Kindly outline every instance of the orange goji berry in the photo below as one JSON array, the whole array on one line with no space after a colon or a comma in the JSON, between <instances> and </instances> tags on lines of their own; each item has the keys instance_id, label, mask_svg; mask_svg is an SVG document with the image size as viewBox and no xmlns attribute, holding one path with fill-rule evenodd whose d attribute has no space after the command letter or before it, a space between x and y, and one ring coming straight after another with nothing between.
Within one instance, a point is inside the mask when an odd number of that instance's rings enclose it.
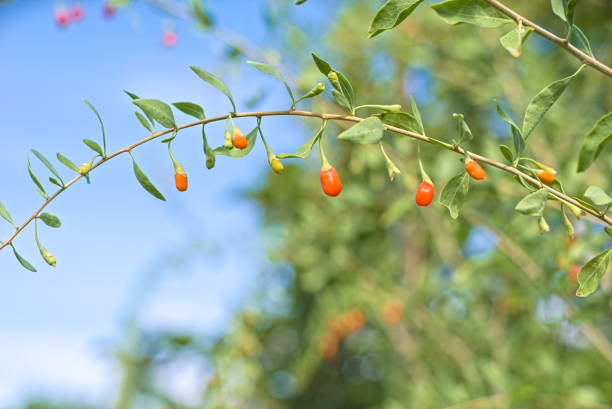
<instances>
[{"instance_id":1,"label":"orange goji berry","mask_svg":"<svg viewBox=\"0 0 612 409\"><path fill-rule=\"evenodd\" d=\"M357 309L355 309L348 312L343 318L342 322L348 334L352 334L357 332L361 330L364 326L366 322L366 318L363 313L363 312Z\"/></svg>"},{"instance_id":2,"label":"orange goji berry","mask_svg":"<svg viewBox=\"0 0 612 409\"><path fill-rule=\"evenodd\" d=\"M486 173L482 168L479 163L472 159L468 159L465 163L465 168L468 173L473 179L478 180L482 180L486 179Z\"/></svg>"},{"instance_id":3,"label":"orange goji berry","mask_svg":"<svg viewBox=\"0 0 612 409\"><path fill-rule=\"evenodd\" d=\"M396 324L403 318L404 314L404 309L403 305L396 301L388 301L383 307L382 312L382 316L385 321L391 325Z\"/></svg>"},{"instance_id":4,"label":"orange goji berry","mask_svg":"<svg viewBox=\"0 0 612 409\"><path fill-rule=\"evenodd\" d=\"M427 206L432 202L434 195L434 186L427 181L423 181L418 187L415 199L417 205L422 206Z\"/></svg>"},{"instance_id":5,"label":"orange goji berry","mask_svg":"<svg viewBox=\"0 0 612 409\"><path fill-rule=\"evenodd\" d=\"M182 172L176 172L175 175L175 183L177 190L182 192L187 190L188 186L188 178L186 174Z\"/></svg>"},{"instance_id":6,"label":"orange goji berry","mask_svg":"<svg viewBox=\"0 0 612 409\"><path fill-rule=\"evenodd\" d=\"M571 281L576 282L578 281L578 276L581 270L581 267L578 265L573 265L568 271L567 273Z\"/></svg>"},{"instance_id":7,"label":"orange goji berry","mask_svg":"<svg viewBox=\"0 0 612 409\"><path fill-rule=\"evenodd\" d=\"M537 172L537 176L539 180L546 184L550 184L554 182L555 180L555 175L553 172L546 170L540 170Z\"/></svg>"},{"instance_id":8,"label":"orange goji berry","mask_svg":"<svg viewBox=\"0 0 612 409\"><path fill-rule=\"evenodd\" d=\"M320 174L320 180L322 188L325 194L333 197L337 196L341 193L342 189L342 183L338 174L335 168L330 167L325 169L321 169Z\"/></svg>"},{"instance_id":9,"label":"orange goji berry","mask_svg":"<svg viewBox=\"0 0 612 409\"><path fill-rule=\"evenodd\" d=\"M239 128L234 128L232 138L232 143L234 147L242 150L247 148L248 146L248 140Z\"/></svg>"}]
</instances>

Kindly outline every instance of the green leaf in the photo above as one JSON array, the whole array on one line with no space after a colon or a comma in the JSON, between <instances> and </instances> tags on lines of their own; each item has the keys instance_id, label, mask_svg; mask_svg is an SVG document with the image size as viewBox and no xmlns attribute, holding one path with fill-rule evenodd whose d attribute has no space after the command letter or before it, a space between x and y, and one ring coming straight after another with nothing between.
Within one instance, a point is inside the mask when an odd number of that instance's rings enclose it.
<instances>
[{"instance_id":1,"label":"green leaf","mask_svg":"<svg viewBox=\"0 0 612 409\"><path fill-rule=\"evenodd\" d=\"M144 127L151 132L153 132L153 129L151 124L147 119L145 116L138 112L136 112L134 113L139 121L143 126Z\"/></svg>"},{"instance_id":2,"label":"green leaf","mask_svg":"<svg viewBox=\"0 0 612 409\"><path fill-rule=\"evenodd\" d=\"M523 120L522 131L525 141L541 121L546 113L557 100L574 77L577 76L584 67L583 64L575 73L567 77L552 83L539 92L531 101L527 106Z\"/></svg>"},{"instance_id":3,"label":"green leaf","mask_svg":"<svg viewBox=\"0 0 612 409\"><path fill-rule=\"evenodd\" d=\"M577 171L581 172L587 169L597 158L606 145L612 138L612 110L600 118L595 124L586 136L582 144L579 155Z\"/></svg>"},{"instance_id":4,"label":"green leaf","mask_svg":"<svg viewBox=\"0 0 612 409\"><path fill-rule=\"evenodd\" d=\"M576 295L580 297L585 297L596 291L604 274L608 271L611 258L612 260L612 248L608 248L608 249L599 254L587 262L582 268L578 276L579 286Z\"/></svg>"},{"instance_id":5,"label":"green leaf","mask_svg":"<svg viewBox=\"0 0 612 409\"><path fill-rule=\"evenodd\" d=\"M300 5L305 3L305 2L309 0L296 0L294 4L296 5Z\"/></svg>"},{"instance_id":6,"label":"green leaf","mask_svg":"<svg viewBox=\"0 0 612 409\"><path fill-rule=\"evenodd\" d=\"M48 178L51 183L61 188L63 188L64 187L62 183L61 183L56 179L52 177L50 177Z\"/></svg>"},{"instance_id":7,"label":"green leaf","mask_svg":"<svg viewBox=\"0 0 612 409\"><path fill-rule=\"evenodd\" d=\"M368 30L368 35L370 39L385 31L393 28L400 24L404 20L421 4L423 0L389 0L379 8Z\"/></svg>"},{"instance_id":8,"label":"green leaf","mask_svg":"<svg viewBox=\"0 0 612 409\"><path fill-rule=\"evenodd\" d=\"M233 112L236 112L236 107L231 93L229 89L223 81L217 77L210 73L194 65L190 65L190 67L195 74L203 80L211 85L216 88L223 93L228 97L231 103L233 108Z\"/></svg>"},{"instance_id":9,"label":"green leaf","mask_svg":"<svg viewBox=\"0 0 612 409\"><path fill-rule=\"evenodd\" d=\"M351 142L363 144L371 144L379 142L383 138L384 125L380 118L376 117L369 117L349 128L338 135L338 139L351 141Z\"/></svg>"},{"instance_id":10,"label":"green leaf","mask_svg":"<svg viewBox=\"0 0 612 409\"><path fill-rule=\"evenodd\" d=\"M257 135L258 129L256 126L251 132L247 134L247 138L248 144L247 148L242 150L233 147L228 149L222 146L215 149L214 153L218 155L222 155L227 156L233 158L241 158L247 155L252 150L255 145L257 140Z\"/></svg>"},{"instance_id":11,"label":"green leaf","mask_svg":"<svg viewBox=\"0 0 612 409\"><path fill-rule=\"evenodd\" d=\"M188 115L196 118L200 120L204 120L205 116L204 109L199 105L194 103L186 102L177 102L172 104L178 109L184 113Z\"/></svg>"},{"instance_id":12,"label":"green leaf","mask_svg":"<svg viewBox=\"0 0 612 409\"><path fill-rule=\"evenodd\" d=\"M431 6L442 19L448 24L455 24L466 23L475 25L486 28L494 28L512 22L513 20L483 0L449 0Z\"/></svg>"},{"instance_id":13,"label":"green leaf","mask_svg":"<svg viewBox=\"0 0 612 409\"><path fill-rule=\"evenodd\" d=\"M252 61L247 61L247 63L262 72L273 76L280 80L284 85L292 101L292 103L296 101L290 87L282 75L275 68L268 64Z\"/></svg>"},{"instance_id":14,"label":"green leaf","mask_svg":"<svg viewBox=\"0 0 612 409\"><path fill-rule=\"evenodd\" d=\"M449 209L450 215L453 219L456 219L468 193L469 187L469 176L466 172L462 172L448 181L440 194L439 202Z\"/></svg>"},{"instance_id":15,"label":"green leaf","mask_svg":"<svg viewBox=\"0 0 612 409\"><path fill-rule=\"evenodd\" d=\"M39 214L38 218L42 221L47 225L54 228L58 228L61 227L61 222L59 218L58 217L46 212Z\"/></svg>"},{"instance_id":16,"label":"green leaf","mask_svg":"<svg viewBox=\"0 0 612 409\"><path fill-rule=\"evenodd\" d=\"M37 270L25 259L16 251L15 247L11 244L11 246L13 250L15 256L21 265L28 270L32 272L37 272Z\"/></svg>"},{"instance_id":17,"label":"green leaf","mask_svg":"<svg viewBox=\"0 0 612 409\"><path fill-rule=\"evenodd\" d=\"M10 223L10 224L14 226L14 224L13 220L11 216L1 201L0 204L0 216Z\"/></svg>"},{"instance_id":18,"label":"green leaf","mask_svg":"<svg viewBox=\"0 0 612 409\"><path fill-rule=\"evenodd\" d=\"M170 107L165 103L161 101L153 99L136 99L131 101L137 106L143 110L147 115L164 127L169 129L176 128L176 125L173 113Z\"/></svg>"},{"instance_id":19,"label":"green leaf","mask_svg":"<svg viewBox=\"0 0 612 409\"><path fill-rule=\"evenodd\" d=\"M416 118L411 114L404 112L386 112L379 115L381 119L385 124L399 128L417 133L421 132L420 131L420 126Z\"/></svg>"},{"instance_id":20,"label":"green leaf","mask_svg":"<svg viewBox=\"0 0 612 409\"><path fill-rule=\"evenodd\" d=\"M515 206L515 210L525 215L532 216L542 216L546 203L549 194L547 190L543 189L540 189L536 191L531 193L526 196Z\"/></svg>"},{"instance_id":21,"label":"green leaf","mask_svg":"<svg viewBox=\"0 0 612 409\"><path fill-rule=\"evenodd\" d=\"M512 56L516 58L520 57L521 53L522 46L533 30L531 27L524 27L521 20L517 26L500 38L500 43Z\"/></svg>"},{"instance_id":22,"label":"green leaf","mask_svg":"<svg viewBox=\"0 0 612 409\"><path fill-rule=\"evenodd\" d=\"M409 98L411 109L413 115L416 120L419 127L419 132L423 135L425 135L425 130L420 112L415 100L411 94Z\"/></svg>"},{"instance_id":23,"label":"green leaf","mask_svg":"<svg viewBox=\"0 0 612 409\"><path fill-rule=\"evenodd\" d=\"M29 174L32 180L42 193L42 195L46 197L46 192L44 188L38 178L32 170L29 158L27 160L27 165Z\"/></svg>"},{"instance_id":24,"label":"green leaf","mask_svg":"<svg viewBox=\"0 0 612 409\"><path fill-rule=\"evenodd\" d=\"M570 38L570 42L583 51L589 55L593 57L593 52L589 41L587 37L583 31L577 26L573 24Z\"/></svg>"},{"instance_id":25,"label":"green leaf","mask_svg":"<svg viewBox=\"0 0 612 409\"><path fill-rule=\"evenodd\" d=\"M61 176L51 162L43 155L37 151L33 149L31 149L32 153L51 171L53 175L54 175L60 180L62 180Z\"/></svg>"},{"instance_id":26,"label":"green leaf","mask_svg":"<svg viewBox=\"0 0 612 409\"><path fill-rule=\"evenodd\" d=\"M205 154L206 160L206 165L207 169L211 169L214 168L216 160L216 156L213 149L210 146L207 140L207 138L205 132L205 126L203 123L202 127L203 149Z\"/></svg>"},{"instance_id":27,"label":"green leaf","mask_svg":"<svg viewBox=\"0 0 612 409\"><path fill-rule=\"evenodd\" d=\"M98 119L101 127L103 144L103 152L102 156L105 156L106 152L106 138L104 126L102 119L99 113L95 107L88 101L84 100L85 104L92 110Z\"/></svg>"},{"instance_id":28,"label":"green leaf","mask_svg":"<svg viewBox=\"0 0 612 409\"><path fill-rule=\"evenodd\" d=\"M459 138L456 142L456 144L461 144L466 141L473 139L473 135L462 114L454 113L453 112L453 117L459 120Z\"/></svg>"},{"instance_id":29,"label":"green leaf","mask_svg":"<svg viewBox=\"0 0 612 409\"><path fill-rule=\"evenodd\" d=\"M507 145L503 145L503 144L499 146L499 149L502 154L509 162L513 162L514 158L511 150Z\"/></svg>"},{"instance_id":30,"label":"green leaf","mask_svg":"<svg viewBox=\"0 0 612 409\"><path fill-rule=\"evenodd\" d=\"M211 25L211 18L206 12L200 0L191 0L191 10L194 17L200 29L208 29Z\"/></svg>"},{"instance_id":31,"label":"green leaf","mask_svg":"<svg viewBox=\"0 0 612 409\"><path fill-rule=\"evenodd\" d=\"M603 206L607 207L612 206L612 198L602 189L597 186L589 186L583 195L587 198L594 204L597 206Z\"/></svg>"},{"instance_id":32,"label":"green leaf","mask_svg":"<svg viewBox=\"0 0 612 409\"><path fill-rule=\"evenodd\" d=\"M346 99L350 108L347 110L351 111L354 104L354 92L352 86L346 77L340 72L332 69L330 65L325 61L316 55L317 54L312 53L313 59L320 72L326 76L328 76L330 72L334 72L338 77L338 81L341 87L338 89ZM336 89L337 87L333 82L332 84Z\"/></svg>"},{"instance_id":33,"label":"green leaf","mask_svg":"<svg viewBox=\"0 0 612 409\"><path fill-rule=\"evenodd\" d=\"M76 172L79 172L79 170L77 166L70 160L61 154L57 152L56 156L60 163L64 164L67 167L72 170Z\"/></svg>"},{"instance_id":34,"label":"green leaf","mask_svg":"<svg viewBox=\"0 0 612 409\"><path fill-rule=\"evenodd\" d=\"M99 155L103 155L103 153L102 149L95 141L88 139L84 139L83 142L86 145L95 152L99 154Z\"/></svg>"},{"instance_id":35,"label":"green leaf","mask_svg":"<svg viewBox=\"0 0 612 409\"><path fill-rule=\"evenodd\" d=\"M123 91L133 100L138 99L139 99L141 98L137 95L126 90Z\"/></svg>"},{"instance_id":36,"label":"green leaf","mask_svg":"<svg viewBox=\"0 0 612 409\"><path fill-rule=\"evenodd\" d=\"M566 18L567 10L567 0L551 0L551 7L554 14L564 21L567 22L567 16Z\"/></svg>"},{"instance_id":37,"label":"green leaf","mask_svg":"<svg viewBox=\"0 0 612 409\"><path fill-rule=\"evenodd\" d=\"M337 104L348 112L350 113L352 109L350 103L342 93L334 89L331 92L333 98L336 103Z\"/></svg>"},{"instance_id":38,"label":"green leaf","mask_svg":"<svg viewBox=\"0 0 612 409\"><path fill-rule=\"evenodd\" d=\"M35 228L35 241L39 250L40 253L44 261L49 265L53 267L57 266L56 265L56 260L54 256L43 246L39 239L38 234L38 230L36 226Z\"/></svg>"},{"instance_id":39,"label":"green leaf","mask_svg":"<svg viewBox=\"0 0 612 409\"><path fill-rule=\"evenodd\" d=\"M513 142L515 150L516 158L520 156L524 150L525 146L525 142L522 135L521 131L515 123L498 103L496 103L496 108L497 112L501 119L508 123L510 125L513 138Z\"/></svg>"},{"instance_id":40,"label":"green leaf","mask_svg":"<svg viewBox=\"0 0 612 409\"><path fill-rule=\"evenodd\" d=\"M138 181L143 188L152 195L160 200L165 201L165 197L160 193L147 176L140 168L133 157L132 157L134 173Z\"/></svg>"},{"instance_id":41,"label":"green leaf","mask_svg":"<svg viewBox=\"0 0 612 409\"><path fill-rule=\"evenodd\" d=\"M298 149L296 153L292 154L288 153L282 153L276 156L280 159L293 158L306 158L310 153L313 147L321 137L324 131L324 124L317 132Z\"/></svg>"}]
</instances>

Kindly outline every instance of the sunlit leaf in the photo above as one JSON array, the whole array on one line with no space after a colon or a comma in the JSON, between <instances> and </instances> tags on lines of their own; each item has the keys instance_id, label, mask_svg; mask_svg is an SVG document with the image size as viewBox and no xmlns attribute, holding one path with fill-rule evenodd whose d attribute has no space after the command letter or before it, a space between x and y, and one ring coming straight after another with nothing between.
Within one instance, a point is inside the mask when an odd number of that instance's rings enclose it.
<instances>
[{"instance_id":1,"label":"sunlit leaf","mask_svg":"<svg viewBox=\"0 0 612 409\"><path fill-rule=\"evenodd\" d=\"M547 190L544 189L540 189L536 191L527 195L515 206L515 210L523 214L530 216L542 216L548 199L549 194Z\"/></svg>"},{"instance_id":2,"label":"sunlit leaf","mask_svg":"<svg viewBox=\"0 0 612 409\"><path fill-rule=\"evenodd\" d=\"M487 28L494 28L512 22L513 20L483 0L448 0L431 6L442 19L448 24L456 24L465 23L472 24Z\"/></svg>"},{"instance_id":3,"label":"sunlit leaf","mask_svg":"<svg viewBox=\"0 0 612 409\"><path fill-rule=\"evenodd\" d=\"M51 162L43 155L34 149L31 149L32 153L51 171L53 175L54 175L60 180L62 180L61 176Z\"/></svg>"},{"instance_id":4,"label":"sunlit leaf","mask_svg":"<svg viewBox=\"0 0 612 409\"><path fill-rule=\"evenodd\" d=\"M607 144L612 138L612 111L606 114L598 120L586 136L582 144L579 155L577 171L581 172L587 169L598 157Z\"/></svg>"},{"instance_id":5,"label":"sunlit leaf","mask_svg":"<svg viewBox=\"0 0 612 409\"><path fill-rule=\"evenodd\" d=\"M389 0L381 6L376 13L368 31L369 38L374 37L382 32L393 28L400 24L404 20L421 4L423 0Z\"/></svg>"},{"instance_id":6,"label":"sunlit leaf","mask_svg":"<svg viewBox=\"0 0 612 409\"><path fill-rule=\"evenodd\" d=\"M12 218L8 211L5 207L1 201L0 204L0 216L13 225L14 225L13 219Z\"/></svg>"},{"instance_id":7,"label":"sunlit leaf","mask_svg":"<svg viewBox=\"0 0 612 409\"><path fill-rule=\"evenodd\" d=\"M194 103L186 102L178 102L171 104L184 113L188 115L196 118L200 120L205 119L205 115L204 110L200 105Z\"/></svg>"},{"instance_id":8,"label":"sunlit leaf","mask_svg":"<svg viewBox=\"0 0 612 409\"><path fill-rule=\"evenodd\" d=\"M313 147L321 137L324 131L324 127L322 126L317 133L316 133L299 148L296 153L292 154L286 153L282 153L277 155L278 159L295 158L306 158L310 153Z\"/></svg>"},{"instance_id":9,"label":"sunlit leaf","mask_svg":"<svg viewBox=\"0 0 612 409\"><path fill-rule=\"evenodd\" d=\"M70 160L61 154L57 152L56 156L60 163L64 164L67 167L72 170L76 172L79 172L79 170L77 166Z\"/></svg>"},{"instance_id":10,"label":"sunlit leaf","mask_svg":"<svg viewBox=\"0 0 612 409\"><path fill-rule=\"evenodd\" d=\"M417 120L413 115L406 112L386 112L378 115L385 124L396 127L402 129L418 133L420 132L420 126Z\"/></svg>"},{"instance_id":11,"label":"sunlit leaf","mask_svg":"<svg viewBox=\"0 0 612 409\"><path fill-rule=\"evenodd\" d=\"M46 192L40 181L33 171L31 167L31 163L28 157L27 162L28 172L30 177L35 184L38 188L43 197L46 197Z\"/></svg>"},{"instance_id":12,"label":"sunlit leaf","mask_svg":"<svg viewBox=\"0 0 612 409\"><path fill-rule=\"evenodd\" d=\"M439 202L449 209L450 216L455 220L458 216L469 190L469 175L465 172L461 172L446 183L440 194Z\"/></svg>"},{"instance_id":13,"label":"sunlit leaf","mask_svg":"<svg viewBox=\"0 0 612 409\"><path fill-rule=\"evenodd\" d=\"M376 117L369 117L354 125L350 128L342 132L338 137L338 139L351 141L351 142L363 144L371 144L379 142L383 138L384 125L380 118Z\"/></svg>"},{"instance_id":14,"label":"sunlit leaf","mask_svg":"<svg viewBox=\"0 0 612 409\"><path fill-rule=\"evenodd\" d=\"M99 145L99 144L92 140L88 139L84 139L83 142L83 143L95 152L102 156L103 154L102 148Z\"/></svg>"},{"instance_id":15,"label":"sunlit leaf","mask_svg":"<svg viewBox=\"0 0 612 409\"><path fill-rule=\"evenodd\" d=\"M13 250L15 256L21 265L28 270L32 272L36 272L37 270L25 259L16 251L15 247L11 244L11 246Z\"/></svg>"},{"instance_id":16,"label":"sunlit leaf","mask_svg":"<svg viewBox=\"0 0 612 409\"><path fill-rule=\"evenodd\" d=\"M516 58L520 57L523 43L525 42L533 30L531 27L527 27L523 26L522 22L518 22L520 23L510 31L500 38L500 43L512 56Z\"/></svg>"},{"instance_id":17,"label":"sunlit leaf","mask_svg":"<svg viewBox=\"0 0 612 409\"><path fill-rule=\"evenodd\" d=\"M103 146L103 151L102 156L105 156L106 152L106 137L104 125L101 117L99 113L95 107L88 101L84 99L84 102L94 113L98 119L101 127Z\"/></svg>"},{"instance_id":18,"label":"sunlit leaf","mask_svg":"<svg viewBox=\"0 0 612 409\"><path fill-rule=\"evenodd\" d=\"M196 66L192 65L190 67L195 74L203 80L209 84L216 88L227 96L230 101L233 108L233 112L236 112L236 107L231 93L229 89L225 83L221 79L206 71Z\"/></svg>"},{"instance_id":19,"label":"sunlit leaf","mask_svg":"<svg viewBox=\"0 0 612 409\"><path fill-rule=\"evenodd\" d=\"M134 174L135 174L136 178L141 186L148 192L153 196L165 202L165 198L153 184L144 172L140 168L132 156Z\"/></svg>"},{"instance_id":20,"label":"sunlit leaf","mask_svg":"<svg viewBox=\"0 0 612 409\"><path fill-rule=\"evenodd\" d=\"M137 106L143 110L147 115L164 127L169 129L177 127L176 125L173 113L169 105L161 101L153 99L136 99L131 101Z\"/></svg>"},{"instance_id":21,"label":"sunlit leaf","mask_svg":"<svg viewBox=\"0 0 612 409\"><path fill-rule=\"evenodd\" d=\"M54 228L58 228L61 227L61 222L59 218L58 217L46 212L45 212L43 213L42 213L38 216L40 220L44 222L47 225Z\"/></svg>"},{"instance_id":22,"label":"sunlit leaf","mask_svg":"<svg viewBox=\"0 0 612 409\"><path fill-rule=\"evenodd\" d=\"M295 99L290 87L282 75L275 68L268 64L252 61L248 61L246 62L260 71L273 76L280 80L284 85L292 101L295 102Z\"/></svg>"},{"instance_id":23,"label":"sunlit leaf","mask_svg":"<svg viewBox=\"0 0 612 409\"><path fill-rule=\"evenodd\" d=\"M583 195L587 198L594 204L597 206L601 206L608 207L612 206L612 198L604 190L597 186L589 186Z\"/></svg>"}]
</instances>

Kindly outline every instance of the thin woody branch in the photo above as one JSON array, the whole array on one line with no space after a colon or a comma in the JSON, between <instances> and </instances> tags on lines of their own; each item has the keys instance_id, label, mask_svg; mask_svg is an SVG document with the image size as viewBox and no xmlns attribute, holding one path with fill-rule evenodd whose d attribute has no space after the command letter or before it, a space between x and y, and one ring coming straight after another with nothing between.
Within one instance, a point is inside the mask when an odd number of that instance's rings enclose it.
<instances>
[{"instance_id":1,"label":"thin woody branch","mask_svg":"<svg viewBox=\"0 0 612 409\"><path fill-rule=\"evenodd\" d=\"M605 64L584 52L573 45L566 39L558 36L540 26L524 17L497 0L484 0L489 4L518 23L522 22L523 26L531 27L538 35L556 44L577 58L583 63L592 67L610 77L612 77L612 69Z\"/></svg>"},{"instance_id":2,"label":"thin woody branch","mask_svg":"<svg viewBox=\"0 0 612 409\"><path fill-rule=\"evenodd\" d=\"M585 206L568 195L545 184L514 167L465 150L460 147L433 139L424 135L385 124L385 129L392 132L410 137L417 140L438 146L462 155L469 154L473 159L512 174L521 178L535 187L545 189L551 194L562 201L574 205L586 213L598 219L605 224L612 227L612 218L604 214L599 213ZM130 152L135 148L157 138L183 129L215 122L227 120L228 114L180 125L175 128L153 133L147 137L104 157L92 165L90 172L117 156ZM244 112L231 114L233 118L248 117L290 116L313 117L330 120L356 122L362 122L365 118L349 115L320 113L298 110L283 110L278 111ZM9 238L0 245L0 250L10 245L17 236L33 221L39 216L44 209L62 193L84 176L79 174L65 184L57 191L47 198L35 212L19 226Z\"/></svg>"}]
</instances>

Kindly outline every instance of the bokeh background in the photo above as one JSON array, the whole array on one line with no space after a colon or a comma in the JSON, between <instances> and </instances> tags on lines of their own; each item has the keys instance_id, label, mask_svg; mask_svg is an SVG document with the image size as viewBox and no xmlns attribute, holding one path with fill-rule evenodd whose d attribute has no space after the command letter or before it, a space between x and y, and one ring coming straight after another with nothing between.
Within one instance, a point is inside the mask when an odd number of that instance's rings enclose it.
<instances>
[{"instance_id":1,"label":"bokeh background","mask_svg":"<svg viewBox=\"0 0 612 409\"><path fill-rule=\"evenodd\" d=\"M183 130L172 147L191 177L188 193L173 190L172 167L164 148L154 141L134 151L139 163L169 200L163 204L145 193L134 179L128 157L118 158L93 172L91 186L80 182L47 209L64 221L61 230L41 228L41 240L59 261L55 269L40 262L30 229L15 242L21 254L38 266L37 274L22 269L9 251L0 253L0 407L7 408L469 408L612 408L612 328L609 278L599 292L586 299L576 299L570 272L609 242L599 225L575 220L577 240L567 240L558 207L547 210L551 233L540 235L535 220L512 213L524 190L506 175L492 171L488 181L473 187L461 217L454 222L439 203L420 210L412 199L419 180L414 141L400 139L389 142L389 152L404 174L390 183L378 149L336 143L333 138L343 124L328 127L330 158L342 175L346 190L335 200L320 193L317 154L304 161L287 161L284 175L271 174L261 142L244 160L218 157L214 170L205 169L199 129ZM146 0L125 2L105 17L103 1L81 0L84 18L59 27L55 13L78 3L16 0L0 3L0 156L0 199L18 222L28 217L39 201L26 171L25 157L32 147L51 157L58 151L81 164L91 155L80 139L99 139L99 124L82 100L93 102L104 119L111 151L147 135L132 113L136 109L122 90L168 102L191 101L203 105L208 116L226 114L231 108L223 96L193 75L187 65L196 64L224 78L242 110L286 109L290 104L282 85L245 64L248 59L274 63L287 77L299 95L323 79L310 60L310 51L323 56L352 80L361 103L406 103L409 94L419 103L429 134L448 141L457 131L452 112L463 112L476 137L470 148L502 161L496 145L508 139L508 129L494 114L494 98L518 118L531 97L550 82L576 70L576 61L536 36L530 38L520 59L512 59L496 40L504 31L445 26L425 4L398 29L367 41L367 25L380 2L311 0L297 8L288 0L209 0L203 4L210 21L204 28L191 12L191 2ZM580 193L591 183L609 190L612 162L607 155L584 174L575 175L575 152L588 128L612 106L610 82L600 73L585 70L551 111L531 141L531 155L558 169L568 191ZM612 6L608 1L589 0L578 10L577 23L590 38L596 56L609 62ZM263 129L275 152L292 152L319 127L319 121L279 117L263 119ZM424 162L438 189L462 167L457 156L423 145ZM509 1L512 6L555 31L564 29L545 4ZM302 104L316 111L339 111L326 97ZM206 127L213 146L222 144L223 123ZM168 31L176 34L176 44L163 44ZM30 155L35 170L42 176L46 170ZM250 131L255 121L244 119L238 125ZM0 230L7 237L11 227L6 223ZM180 123L190 119L177 112Z\"/></svg>"}]
</instances>

